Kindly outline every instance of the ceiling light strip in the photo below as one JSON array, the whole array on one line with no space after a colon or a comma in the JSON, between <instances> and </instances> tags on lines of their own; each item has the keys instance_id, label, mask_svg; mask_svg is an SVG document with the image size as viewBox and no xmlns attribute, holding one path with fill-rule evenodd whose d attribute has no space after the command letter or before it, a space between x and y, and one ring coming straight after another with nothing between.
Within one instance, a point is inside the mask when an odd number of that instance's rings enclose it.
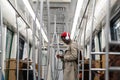
<instances>
[{"instance_id":1,"label":"ceiling light strip","mask_svg":"<svg viewBox=\"0 0 120 80\"><path fill-rule=\"evenodd\" d=\"M74 37L74 34L76 30L78 19L80 15L80 13L82 6L84 0L78 0L77 3L76 11L75 12L73 24L71 32L71 39L75 38Z\"/></svg>"},{"instance_id":2,"label":"ceiling light strip","mask_svg":"<svg viewBox=\"0 0 120 80\"><path fill-rule=\"evenodd\" d=\"M23 0L23 2L31 15L33 19L34 21L35 19L35 14L33 10L28 1L29 0ZM43 37L47 43L48 41L48 39L43 29L41 28L41 32L43 36ZM41 25L40 27L40 24L38 20L37 18L36 20L36 24L39 29L40 29Z\"/></svg>"}]
</instances>

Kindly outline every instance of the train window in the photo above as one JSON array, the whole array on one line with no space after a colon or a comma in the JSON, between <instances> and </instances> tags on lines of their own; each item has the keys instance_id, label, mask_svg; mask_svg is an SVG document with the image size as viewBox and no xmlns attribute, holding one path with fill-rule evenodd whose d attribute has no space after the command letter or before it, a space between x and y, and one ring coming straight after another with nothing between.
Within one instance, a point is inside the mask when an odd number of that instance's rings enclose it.
<instances>
[{"instance_id":1,"label":"train window","mask_svg":"<svg viewBox=\"0 0 120 80\"><path fill-rule=\"evenodd\" d=\"M119 17L116 21L111 23L111 40L120 41L120 19Z\"/></svg>"},{"instance_id":2,"label":"train window","mask_svg":"<svg viewBox=\"0 0 120 80\"><path fill-rule=\"evenodd\" d=\"M6 55L5 56L6 60L9 60L11 56L11 51L13 38L13 32L11 30L7 28L6 41ZM6 80L7 80L9 76L8 73L9 75L9 70L7 69L5 75ZM10 68L10 62L6 64L9 64L5 66L7 67L6 68Z\"/></svg>"},{"instance_id":3,"label":"train window","mask_svg":"<svg viewBox=\"0 0 120 80\"><path fill-rule=\"evenodd\" d=\"M87 45L85 45L85 59L87 56Z\"/></svg>"},{"instance_id":4,"label":"train window","mask_svg":"<svg viewBox=\"0 0 120 80\"><path fill-rule=\"evenodd\" d=\"M98 35L98 39L99 47L99 51L101 51L101 40L102 42L101 37L101 31L99 31L97 37Z\"/></svg>"},{"instance_id":5,"label":"train window","mask_svg":"<svg viewBox=\"0 0 120 80\"><path fill-rule=\"evenodd\" d=\"M95 42L93 38L92 41L92 49L91 47L92 50L90 51L95 52Z\"/></svg>"},{"instance_id":6,"label":"train window","mask_svg":"<svg viewBox=\"0 0 120 80\"><path fill-rule=\"evenodd\" d=\"M92 50L90 51L95 52L95 42L93 37L92 42L92 49L91 47ZM95 60L95 55L92 55L92 59Z\"/></svg>"},{"instance_id":7,"label":"train window","mask_svg":"<svg viewBox=\"0 0 120 80\"><path fill-rule=\"evenodd\" d=\"M22 59L23 55L24 45L25 41L21 38L19 38L19 59Z\"/></svg>"},{"instance_id":8,"label":"train window","mask_svg":"<svg viewBox=\"0 0 120 80\"><path fill-rule=\"evenodd\" d=\"M6 42L6 59L9 59L11 54L12 43L13 37L13 32L9 29L7 29Z\"/></svg>"}]
</instances>

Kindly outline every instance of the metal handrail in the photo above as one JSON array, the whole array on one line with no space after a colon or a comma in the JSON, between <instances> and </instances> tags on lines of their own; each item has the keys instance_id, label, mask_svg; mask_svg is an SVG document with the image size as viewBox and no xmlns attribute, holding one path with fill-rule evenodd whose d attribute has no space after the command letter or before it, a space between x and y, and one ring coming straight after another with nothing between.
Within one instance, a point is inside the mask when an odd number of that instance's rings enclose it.
<instances>
[{"instance_id":1,"label":"metal handrail","mask_svg":"<svg viewBox=\"0 0 120 80\"><path fill-rule=\"evenodd\" d=\"M0 45L0 80L2 80L2 65L3 57L2 59L3 54L2 41L3 37L2 39L2 31L3 21L2 12L1 8L2 9L0 4L0 36L1 34L0 39L1 39L0 42L1 40ZM1 2L1 1L0 0L0 2Z\"/></svg>"},{"instance_id":2,"label":"metal handrail","mask_svg":"<svg viewBox=\"0 0 120 80\"><path fill-rule=\"evenodd\" d=\"M91 80L92 76L91 78L92 74L91 76L91 59L92 61L91 56L92 58L91 54L92 44L92 35L94 23L94 14L95 10L96 0L93 0L93 4L92 9L93 7L92 11L92 15L91 18L92 16L91 21L92 21L91 24L90 37L90 42L89 53L90 51L89 56L89 80Z\"/></svg>"}]
</instances>

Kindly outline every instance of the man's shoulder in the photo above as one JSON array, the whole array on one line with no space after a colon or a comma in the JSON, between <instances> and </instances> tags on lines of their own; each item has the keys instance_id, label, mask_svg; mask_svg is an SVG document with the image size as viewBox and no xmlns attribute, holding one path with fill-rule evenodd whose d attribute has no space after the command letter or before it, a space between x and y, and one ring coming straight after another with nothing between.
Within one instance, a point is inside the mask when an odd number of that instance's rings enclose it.
<instances>
[{"instance_id":1,"label":"man's shoulder","mask_svg":"<svg viewBox=\"0 0 120 80\"><path fill-rule=\"evenodd\" d=\"M74 41L72 41L71 46L78 47L76 42Z\"/></svg>"},{"instance_id":2,"label":"man's shoulder","mask_svg":"<svg viewBox=\"0 0 120 80\"><path fill-rule=\"evenodd\" d=\"M73 44L77 45L77 42L73 41L70 43Z\"/></svg>"}]
</instances>

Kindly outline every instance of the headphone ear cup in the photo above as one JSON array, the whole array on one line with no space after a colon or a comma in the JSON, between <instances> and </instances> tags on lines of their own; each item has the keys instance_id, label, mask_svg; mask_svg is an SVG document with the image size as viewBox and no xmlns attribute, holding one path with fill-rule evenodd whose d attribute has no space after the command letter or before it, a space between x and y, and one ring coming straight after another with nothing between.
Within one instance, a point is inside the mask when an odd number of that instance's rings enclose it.
<instances>
[{"instance_id":1,"label":"headphone ear cup","mask_svg":"<svg viewBox=\"0 0 120 80\"><path fill-rule=\"evenodd\" d=\"M67 41L69 39L68 32L67 35L65 38Z\"/></svg>"},{"instance_id":2,"label":"headphone ear cup","mask_svg":"<svg viewBox=\"0 0 120 80\"><path fill-rule=\"evenodd\" d=\"M65 39L68 40L69 38L70 37L66 36Z\"/></svg>"}]
</instances>

